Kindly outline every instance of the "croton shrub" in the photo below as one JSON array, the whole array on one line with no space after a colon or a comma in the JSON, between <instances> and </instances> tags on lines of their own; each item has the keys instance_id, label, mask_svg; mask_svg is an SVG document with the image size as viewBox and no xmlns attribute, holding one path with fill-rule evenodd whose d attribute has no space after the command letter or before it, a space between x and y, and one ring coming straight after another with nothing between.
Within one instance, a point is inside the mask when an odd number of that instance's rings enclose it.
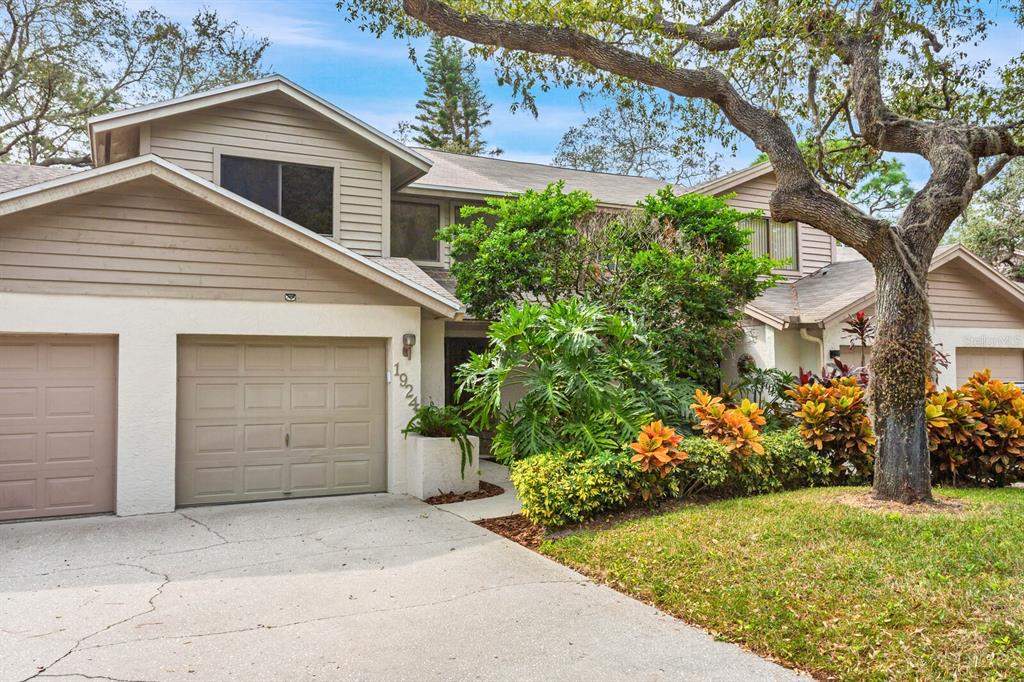
<instances>
[{"instance_id":1,"label":"croton shrub","mask_svg":"<svg viewBox=\"0 0 1024 682\"><path fill-rule=\"evenodd\" d=\"M1006 485L1024 478L1024 395L1018 386L992 378L989 370L975 373L960 389L946 388L940 391L929 381L926 387L926 411L933 476L943 482L989 486Z\"/></svg>"},{"instance_id":2,"label":"croton shrub","mask_svg":"<svg viewBox=\"0 0 1024 682\"><path fill-rule=\"evenodd\" d=\"M873 450L876 440L867 411L864 389L858 378L848 376L829 379L825 382L806 383L794 386L786 392L799 408L793 413L799 420L799 432L807 444L830 459L836 479L848 482L867 480L871 476L873 465Z\"/></svg>"}]
</instances>

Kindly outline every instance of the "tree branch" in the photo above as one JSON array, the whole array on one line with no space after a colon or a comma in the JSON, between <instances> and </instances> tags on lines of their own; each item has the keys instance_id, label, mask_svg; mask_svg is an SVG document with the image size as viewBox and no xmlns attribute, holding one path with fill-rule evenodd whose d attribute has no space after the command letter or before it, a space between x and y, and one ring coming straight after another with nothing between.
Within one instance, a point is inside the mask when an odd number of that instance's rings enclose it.
<instances>
[{"instance_id":1,"label":"tree branch","mask_svg":"<svg viewBox=\"0 0 1024 682\"><path fill-rule=\"evenodd\" d=\"M732 125L750 138L771 159L779 185L770 200L771 213L779 220L795 220L813 225L827 226L831 234L867 255L880 247L879 236L885 228L885 222L864 214L859 208L822 189L806 165L792 131L780 115L753 105L742 97L723 73L711 68L676 68L655 62L642 55L610 45L595 37L573 29L502 20L479 14L462 14L439 0L402 0L405 12L442 36L455 36L474 43L576 60L607 72L665 90L684 97L707 100L716 104Z\"/></svg>"}]
</instances>

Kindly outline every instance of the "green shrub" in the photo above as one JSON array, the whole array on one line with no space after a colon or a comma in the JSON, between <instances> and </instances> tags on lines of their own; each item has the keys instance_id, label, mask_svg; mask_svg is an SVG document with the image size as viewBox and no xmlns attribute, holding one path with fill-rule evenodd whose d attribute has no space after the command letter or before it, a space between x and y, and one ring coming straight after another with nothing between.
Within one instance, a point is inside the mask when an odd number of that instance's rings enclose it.
<instances>
[{"instance_id":1,"label":"green shrub","mask_svg":"<svg viewBox=\"0 0 1024 682\"><path fill-rule=\"evenodd\" d=\"M833 479L833 467L829 457L809 447L801 435L798 427L767 433L763 435L764 455L752 455L745 463L746 467L736 476L737 492L744 494L757 494L830 484Z\"/></svg>"},{"instance_id":2,"label":"green shrub","mask_svg":"<svg viewBox=\"0 0 1024 682\"><path fill-rule=\"evenodd\" d=\"M679 482L680 494L685 496L722 489L735 471L732 462L733 456L725 445L706 437L688 437L679 444L678 448L689 455L675 470L674 475Z\"/></svg>"},{"instance_id":3,"label":"green shrub","mask_svg":"<svg viewBox=\"0 0 1024 682\"><path fill-rule=\"evenodd\" d=\"M806 445L797 428L766 433L763 437L764 452L737 458L722 444L705 437L694 437L683 440L678 448L688 453L688 457L676 470L682 494L687 495L708 492L723 495L752 495L827 484L832 481L832 468L829 458L813 450Z\"/></svg>"},{"instance_id":4,"label":"green shrub","mask_svg":"<svg viewBox=\"0 0 1024 682\"><path fill-rule=\"evenodd\" d=\"M610 452L588 457L580 453L556 453L540 453L512 463L509 475L522 503L522 513L528 519L543 526L554 527L587 520L600 512L625 507L635 497L635 487L641 476L638 467L629 461L629 456L623 452Z\"/></svg>"}]
</instances>

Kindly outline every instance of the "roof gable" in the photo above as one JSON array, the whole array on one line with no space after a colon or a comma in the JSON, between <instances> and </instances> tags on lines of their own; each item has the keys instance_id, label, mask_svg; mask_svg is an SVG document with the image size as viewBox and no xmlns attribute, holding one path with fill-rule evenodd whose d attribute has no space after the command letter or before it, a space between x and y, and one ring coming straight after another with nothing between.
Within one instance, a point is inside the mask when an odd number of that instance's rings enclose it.
<instances>
[{"instance_id":1,"label":"roof gable","mask_svg":"<svg viewBox=\"0 0 1024 682\"><path fill-rule=\"evenodd\" d=\"M360 255L327 238L315 233L155 156L146 155L16 190L0 195L0 217L40 207L54 202L113 187L142 178L152 177L170 184L197 199L222 208L237 217L354 273L383 286L434 312L447 317L461 316L462 305L453 298L413 280L383 263Z\"/></svg>"},{"instance_id":2,"label":"roof gable","mask_svg":"<svg viewBox=\"0 0 1024 682\"><path fill-rule=\"evenodd\" d=\"M393 161L392 178L399 186L425 174L432 164L426 157L325 100L280 75L273 75L265 78L172 99L90 118L88 124L95 155L97 134L194 111L267 93L279 92L356 136L388 153Z\"/></svg>"},{"instance_id":3,"label":"roof gable","mask_svg":"<svg viewBox=\"0 0 1024 682\"><path fill-rule=\"evenodd\" d=\"M754 317L828 326L856 311L875 304L875 277L871 264L863 259L836 262L812 274L792 282L779 285L749 304L747 313ZM934 255L928 273L935 273L953 267L968 277L984 284L994 296L1000 297L1001 304L1024 313L1024 291L961 245L940 246ZM930 274L929 280L930 298L935 298L937 289ZM784 322L772 325L780 329L789 324Z\"/></svg>"}]
</instances>

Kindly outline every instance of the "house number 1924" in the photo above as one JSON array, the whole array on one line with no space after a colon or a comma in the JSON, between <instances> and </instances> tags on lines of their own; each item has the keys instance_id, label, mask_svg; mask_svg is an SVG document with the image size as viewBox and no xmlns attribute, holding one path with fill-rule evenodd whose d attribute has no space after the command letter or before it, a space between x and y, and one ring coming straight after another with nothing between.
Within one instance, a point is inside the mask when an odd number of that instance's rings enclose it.
<instances>
[{"instance_id":1,"label":"house number 1924","mask_svg":"<svg viewBox=\"0 0 1024 682\"><path fill-rule=\"evenodd\" d=\"M409 381L406 373L400 372L399 363L396 362L394 366L394 373L398 380L399 386L406 389L405 396L410 406L417 410L420 405L419 401L415 394L415 390L413 386Z\"/></svg>"}]
</instances>

